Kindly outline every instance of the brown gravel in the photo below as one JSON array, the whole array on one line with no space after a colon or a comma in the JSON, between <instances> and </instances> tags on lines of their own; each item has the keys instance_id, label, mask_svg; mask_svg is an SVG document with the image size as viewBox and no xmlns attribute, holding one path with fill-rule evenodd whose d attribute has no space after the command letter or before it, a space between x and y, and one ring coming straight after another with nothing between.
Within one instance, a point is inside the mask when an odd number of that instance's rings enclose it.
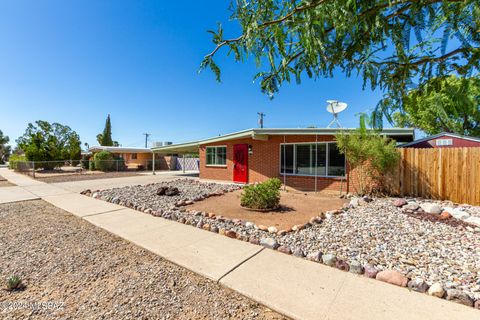
<instances>
[{"instance_id":1,"label":"brown gravel","mask_svg":"<svg viewBox=\"0 0 480 320\"><path fill-rule=\"evenodd\" d=\"M285 230L299 224L303 224L309 221L313 217L318 215L322 212L330 210L336 210L342 207L346 200L331 196L327 196L310 192L306 193L298 192L289 192L281 191L280 209L273 211L265 212L251 211L240 206L240 197L243 190L238 190L224 195L220 197L212 197L187 206L188 209L214 213L226 217L239 219L252 222L258 225L274 226L281 230Z\"/></svg>"},{"instance_id":2,"label":"brown gravel","mask_svg":"<svg viewBox=\"0 0 480 320\"><path fill-rule=\"evenodd\" d=\"M100 179L114 178L121 177L126 177L139 175L139 173L135 171L122 171L120 172L96 172L91 174L87 173L83 174L72 174L68 173L49 176L45 174L42 176L36 175L36 179L43 182L50 183L77 181L91 180Z\"/></svg>"},{"instance_id":3,"label":"brown gravel","mask_svg":"<svg viewBox=\"0 0 480 320\"><path fill-rule=\"evenodd\" d=\"M4 287L6 279L14 274L20 276L27 287L24 291L10 292L0 289L0 319L43 319L47 318L78 319L110 318L115 319L284 319L284 317L244 297L217 284L170 263L153 254L119 238L43 201L39 200L0 205L0 286ZM32 305L40 308L32 312ZM7 309L14 306L18 309L13 311ZM50 301L51 305L41 303Z\"/></svg>"}]
</instances>

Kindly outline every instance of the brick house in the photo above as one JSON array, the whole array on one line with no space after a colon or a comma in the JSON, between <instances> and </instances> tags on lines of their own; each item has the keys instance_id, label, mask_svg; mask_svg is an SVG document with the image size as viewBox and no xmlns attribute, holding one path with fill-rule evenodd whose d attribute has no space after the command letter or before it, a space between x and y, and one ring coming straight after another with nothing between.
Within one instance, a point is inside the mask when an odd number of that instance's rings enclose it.
<instances>
[{"instance_id":1,"label":"brick house","mask_svg":"<svg viewBox=\"0 0 480 320\"><path fill-rule=\"evenodd\" d=\"M252 183L261 182L272 177L278 177L288 186L296 189L317 191L326 190L349 192L355 179L348 165L348 160L336 149L335 134L338 129L323 128L271 129L264 128L260 129L251 129L203 140L160 147L151 149L156 153L198 153L200 161L200 171L199 175L201 179L228 181L240 183ZM414 137L414 129L385 129L380 133L400 142L411 142Z\"/></svg>"},{"instance_id":2,"label":"brick house","mask_svg":"<svg viewBox=\"0 0 480 320\"><path fill-rule=\"evenodd\" d=\"M151 149L147 148L119 147L107 146L94 146L88 149L92 155L92 159L95 153L102 151L107 151L113 154L117 158L119 158L123 160L127 169L151 169L152 161L153 154ZM169 156L164 156L156 153L155 164L156 170L167 170L174 169L174 163L173 159Z\"/></svg>"},{"instance_id":3,"label":"brick house","mask_svg":"<svg viewBox=\"0 0 480 320\"><path fill-rule=\"evenodd\" d=\"M418 148L441 148L464 147L480 147L480 138L460 135L452 133L443 132L438 134L429 136L402 145L399 147Z\"/></svg>"}]
</instances>

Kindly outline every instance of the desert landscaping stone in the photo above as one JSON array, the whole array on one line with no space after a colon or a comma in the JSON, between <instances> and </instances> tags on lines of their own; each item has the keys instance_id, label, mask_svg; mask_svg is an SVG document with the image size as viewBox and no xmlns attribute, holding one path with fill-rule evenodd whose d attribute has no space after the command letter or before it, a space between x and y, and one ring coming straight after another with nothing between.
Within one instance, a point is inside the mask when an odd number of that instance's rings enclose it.
<instances>
[{"instance_id":1,"label":"desert landscaping stone","mask_svg":"<svg viewBox=\"0 0 480 320\"><path fill-rule=\"evenodd\" d=\"M407 203L404 207L403 205L403 209L415 211L416 210L420 207L418 203L414 202L411 202Z\"/></svg>"},{"instance_id":2,"label":"desert landscaping stone","mask_svg":"<svg viewBox=\"0 0 480 320\"><path fill-rule=\"evenodd\" d=\"M364 269L362 265L357 261L352 261L349 266L349 271L352 273L358 274L362 274L364 271Z\"/></svg>"},{"instance_id":3,"label":"desert landscaping stone","mask_svg":"<svg viewBox=\"0 0 480 320\"><path fill-rule=\"evenodd\" d=\"M474 305L474 309L475 308L480 310L480 300L476 300L478 301L475 301Z\"/></svg>"},{"instance_id":4,"label":"desert landscaping stone","mask_svg":"<svg viewBox=\"0 0 480 320\"><path fill-rule=\"evenodd\" d=\"M268 227L268 232L271 233L277 233L278 231L279 230L275 227L273 226L269 226L271 227Z\"/></svg>"},{"instance_id":5,"label":"desert landscaping stone","mask_svg":"<svg viewBox=\"0 0 480 320\"><path fill-rule=\"evenodd\" d=\"M303 257L301 258L305 257L305 254L301 248L298 247L294 249L293 254L293 255L299 257Z\"/></svg>"},{"instance_id":6,"label":"desert landscaping stone","mask_svg":"<svg viewBox=\"0 0 480 320\"><path fill-rule=\"evenodd\" d=\"M277 250L280 252L287 254L291 254L292 252L290 248L285 246L279 246Z\"/></svg>"},{"instance_id":7,"label":"desert landscaping stone","mask_svg":"<svg viewBox=\"0 0 480 320\"><path fill-rule=\"evenodd\" d=\"M311 261L318 262L320 262L322 259L322 252L318 251L316 252L312 252L307 255L307 259Z\"/></svg>"},{"instance_id":8,"label":"desert landscaping stone","mask_svg":"<svg viewBox=\"0 0 480 320\"><path fill-rule=\"evenodd\" d=\"M365 276L370 277L368 278L373 278L375 279L379 271L378 269L373 266L369 264L368 264L364 266L364 272Z\"/></svg>"},{"instance_id":9,"label":"desert landscaping stone","mask_svg":"<svg viewBox=\"0 0 480 320\"><path fill-rule=\"evenodd\" d=\"M437 283L432 284L428 290L428 294L436 297L441 298L445 295L445 291L441 283L435 282Z\"/></svg>"},{"instance_id":10,"label":"desert landscaping stone","mask_svg":"<svg viewBox=\"0 0 480 320\"><path fill-rule=\"evenodd\" d=\"M448 289L447 292L446 299L457 303L463 304L467 306L473 306L473 301L468 295L461 291L456 289Z\"/></svg>"},{"instance_id":11,"label":"desert landscaping stone","mask_svg":"<svg viewBox=\"0 0 480 320\"><path fill-rule=\"evenodd\" d=\"M435 203L423 203L423 204L419 206L426 212L432 214L440 214L442 211L442 207Z\"/></svg>"},{"instance_id":12,"label":"desert landscaping stone","mask_svg":"<svg viewBox=\"0 0 480 320\"><path fill-rule=\"evenodd\" d=\"M329 254L324 254L322 257L322 261L324 264L332 267L335 266L336 260L337 260L335 255L328 253Z\"/></svg>"},{"instance_id":13,"label":"desert landscaping stone","mask_svg":"<svg viewBox=\"0 0 480 320\"><path fill-rule=\"evenodd\" d=\"M464 220L465 222L473 225L477 227L480 227L480 217L477 217L471 216L469 217Z\"/></svg>"},{"instance_id":14,"label":"desert landscaping stone","mask_svg":"<svg viewBox=\"0 0 480 320\"><path fill-rule=\"evenodd\" d=\"M267 248L273 249L277 249L279 245L278 245L277 241L273 238L262 238L260 241L260 245L261 245Z\"/></svg>"},{"instance_id":15,"label":"desert landscaping stone","mask_svg":"<svg viewBox=\"0 0 480 320\"><path fill-rule=\"evenodd\" d=\"M339 269L343 271L349 271L349 266L347 262L343 260L338 260L335 262L335 266L338 270Z\"/></svg>"},{"instance_id":16,"label":"desert landscaping stone","mask_svg":"<svg viewBox=\"0 0 480 320\"><path fill-rule=\"evenodd\" d=\"M385 282L395 285L403 287L406 287L408 282L408 278L401 273L395 270L383 270L385 271L381 271L376 275L376 279Z\"/></svg>"},{"instance_id":17,"label":"desert landscaping stone","mask_svg":"<svg viewBox=\"0 0 480 320\"><path fill-rule=\"evenodd\" d=\"M414 291L425 293L429 288L428 284L422 279L420 278L415 278L417 279L413 279L408 282L408 288Z\"/></svg>"},{"instance_id":18,"label":"desert landscaping stone","mask_svg":"<svg viewBox=\"0 0 480 320\"><path fill-rule=\"evenodd\" d=\"M394 200L393 205L397 207L402 207L407 204L407 203L406 199L400 198L402 199L398 199Z\"/></svg>"}]
</instances>

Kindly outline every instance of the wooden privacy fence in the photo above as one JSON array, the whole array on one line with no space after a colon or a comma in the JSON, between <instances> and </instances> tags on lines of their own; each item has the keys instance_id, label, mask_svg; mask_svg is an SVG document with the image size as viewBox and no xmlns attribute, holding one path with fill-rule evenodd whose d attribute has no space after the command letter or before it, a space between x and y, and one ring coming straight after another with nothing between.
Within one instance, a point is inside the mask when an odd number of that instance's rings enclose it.
<instances>
[{"instance_id":1,"label":"wooden privacy fence","mask_svg":"<svg viewBox=\"0 0 480 320\"><path fill-rule=\"evenodd\" d=\"M427 149L407 148L399 148L401 156L398 166L394 170L389 180L389 185L393 194L405 196L412 196L436 199L449 200L459 203L466 203L474 205L480 205L480 148L472 147L474 148L431 148Z\"/></svg>"}]
</instances>

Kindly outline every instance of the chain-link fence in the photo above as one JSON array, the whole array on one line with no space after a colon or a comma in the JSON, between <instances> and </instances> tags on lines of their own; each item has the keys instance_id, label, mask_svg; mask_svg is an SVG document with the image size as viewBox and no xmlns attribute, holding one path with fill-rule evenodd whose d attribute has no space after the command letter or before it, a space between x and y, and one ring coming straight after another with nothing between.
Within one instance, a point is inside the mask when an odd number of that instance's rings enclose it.
<instances>
[{"instance_id":1,"label":"chain-link fence","mask_svg":"<svg viewBox=\"0 0 480 320\"><path fill-rule=\"evenodd\" d=\"M170 157L167 162L164 158L154 160L134 161L127 162L123 159L109 160L73 160L51 161L13 161L8 164L10 168L17 172L25 174L35 178L49 177L57 175L76 174L89 174L95 171L102 172L149 171L153 171L153 164L155 167L155 171L172 170L180 170L187 171L198 170L198 158L186 157Z\"/></svg>"}]
</instances>

